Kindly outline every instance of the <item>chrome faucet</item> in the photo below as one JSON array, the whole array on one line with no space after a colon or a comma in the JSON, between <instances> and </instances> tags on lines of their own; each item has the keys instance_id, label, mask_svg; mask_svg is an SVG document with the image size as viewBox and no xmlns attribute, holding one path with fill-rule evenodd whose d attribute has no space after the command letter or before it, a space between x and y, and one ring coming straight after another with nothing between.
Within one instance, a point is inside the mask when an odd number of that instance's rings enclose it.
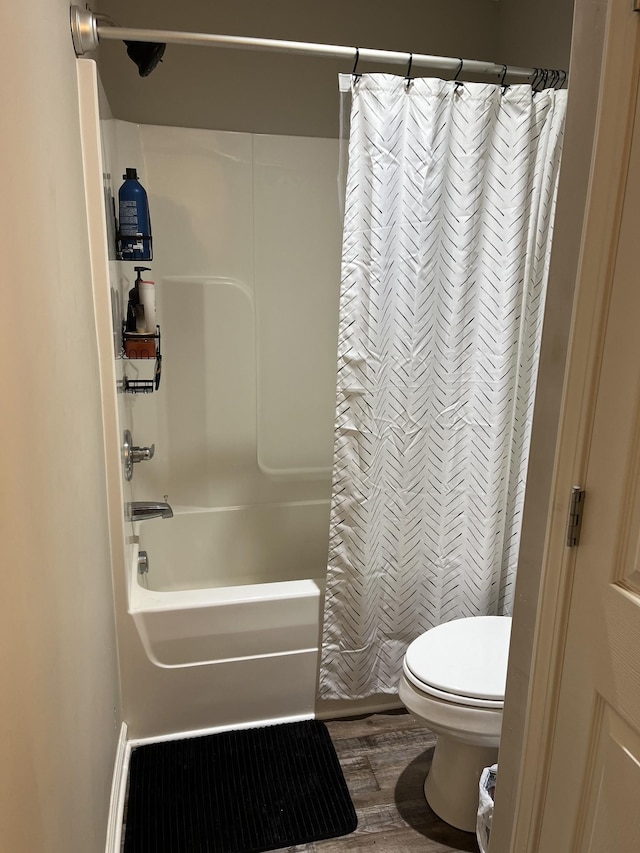
<instances>
[{"instance_id":1,"label":"chrome faucet","mask_svg":"<svg viewBox=\"0 0 640 853\"><path fill-rule=\"evenodd\" d=\"M125 479L129 482L133 476L133 464L154 458L155 446L153 443L150 447L143 447L133 446L132 434L129 430L125 430L123 436L123 442L121 450L122 454L122 460Z\"/></svg>"},{"instance_id":2,"label":"chrome faucet","mask_svg":"<svg viewBox=\"0 0 640 853\"><path fill-rule=\"evenodd\" d=\"M144 501L133 501L125 503L125 517L127 521L138 521L156 518L169 518L173 517L173 512L171 507L167 502Z\"/></svg>"}]
</instances>

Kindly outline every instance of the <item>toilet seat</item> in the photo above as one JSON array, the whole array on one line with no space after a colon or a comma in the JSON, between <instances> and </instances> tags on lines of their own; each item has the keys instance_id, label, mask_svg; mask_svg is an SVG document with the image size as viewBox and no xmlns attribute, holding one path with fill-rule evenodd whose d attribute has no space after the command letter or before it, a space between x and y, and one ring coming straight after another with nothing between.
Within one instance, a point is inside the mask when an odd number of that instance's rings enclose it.
<instances>
[{"instance_id":1,"label":"toilet seat","mask_svg":"<svg viewBox=\"0 0 640 853\"><path fill-rule=\"evenodd\" d=\"M406 652L403 667L404 675L418 690L442 700L456 704L480 708L503 708L511 624L510 617L490 617L465 618L448 622L431 629L412 642Z\"/></svg>"},{"instance_id":2,"label":"toilet seat","mask_svg":"<svg viewBox=\"0 0 640 853\"><path fill-rule=\"evenodd\" d=\"M403 666L403 673L407 680L418 690L433 697L452 704L461 705L469 707L493 709L502 709L504 702L499 700L485 700L458 694L448 693L423 682L415 676L407 666L406 661Z\"/></svg>"}]
</instances>

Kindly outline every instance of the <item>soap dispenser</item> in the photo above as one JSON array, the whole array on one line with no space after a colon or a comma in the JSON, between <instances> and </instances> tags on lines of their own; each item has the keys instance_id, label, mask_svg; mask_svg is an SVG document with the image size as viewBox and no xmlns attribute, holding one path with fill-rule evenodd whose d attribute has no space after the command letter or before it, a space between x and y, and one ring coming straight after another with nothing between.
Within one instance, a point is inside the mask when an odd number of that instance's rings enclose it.
<instances>
[{"instance_id":1,"label":"soap dispenser","mask_svg":"<svg viewBox=\"0 0 640 853\"><path fill-rule=\"evenodd\" d=\"M138 272L138 277L136 280L139 300L143 310L143 321L146 332L151 335L155 335L156 331L156 311L155 288L155 282L148 280L143 280ZM136 267L135 269L141 271L150 269L142 267Z\"/></svg>"},{"instance_id":2,"label":"soap dispenser","mask_svg":"<svg viewBox=\"0 0 640 853\"><path fill-rule=\"evenodd\" d=\"M151 269L137 266L133 268L137 274L134 284L128 295L128 300L126 326L126 332L133 333L141 333L146 331L144 320L144 312L140 294L140 284L142 283L141 272Z\"/></svg>"},{"instance_id":3,"label":"soap dispenser","mask_svg":"<svg viewBox=\"0 0 640 853\"><path fill-rule=\"evenodd\" d=\"M155 287L154 282L142 280L141 272L151 270L147 267L137 266L134 268L137 274L134 284L129 293L124 339L124 347L125 355L130 358L152 358L157 355L156 338Z\"/></svg>"}]
</instances>

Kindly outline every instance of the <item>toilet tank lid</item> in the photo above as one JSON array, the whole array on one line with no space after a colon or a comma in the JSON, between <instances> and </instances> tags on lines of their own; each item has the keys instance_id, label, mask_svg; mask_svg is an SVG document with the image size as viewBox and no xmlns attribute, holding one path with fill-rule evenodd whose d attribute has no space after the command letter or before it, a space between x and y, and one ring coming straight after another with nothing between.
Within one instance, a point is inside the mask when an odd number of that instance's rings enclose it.
<instances>
[{"instance_id":1,"label":"toilet tank lid","mask_svg":"<svg viewBox=\"0 0 640 853\"><path fill-rule=\"evenodd\" d=\"M479 699L503 700L505 691L511 623L511 617L484 616L464 618L445 623L431 629L412 642L407 650L405 658L406 665L416 678L425 684L447 693Z\"/></svg>"}]
</instances>

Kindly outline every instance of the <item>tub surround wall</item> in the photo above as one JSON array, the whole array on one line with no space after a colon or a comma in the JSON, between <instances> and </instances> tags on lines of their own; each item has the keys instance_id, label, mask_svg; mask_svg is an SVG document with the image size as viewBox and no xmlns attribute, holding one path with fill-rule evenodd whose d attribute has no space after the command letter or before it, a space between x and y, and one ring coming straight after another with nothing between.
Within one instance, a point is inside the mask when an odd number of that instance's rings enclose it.
<instances>
[{"instance_id":1,"label":"tub surround wall","mask_svg":"<svg viewBox=\"0 0 640 853\"><path fill-rule=\"evenodd\" d=\"M310 501L179 512L168 524L161 519L147 521L139 525L140 546L152 556L149 572L142 580L148 589L160 593L190 590L220 589L250 585L291 582L312 578L321 581L326 573L329 501Z\"/></svg>"},{"instance_id":2,"label":"tub surround wall","mask_svg":"<svg viewBox=\"0 0 640 853\"><path fill-rule=\"evenodd\" d=\"M149 395L118 395L120 430L131 429L135 444L157 445L154 459L134 466L134 479L125 485L125 499L169 499L176 517L142 523L139 537L129 523L120 589L119 624L126 717L133 738L314 714L322 591L326 562L332 448L340 245L337 178L338 146L336 141L141 126L106 119L103 123L104 150L114 198L125 167L135 165L149 195L154 242L151 278L156 281L157 319L162 331L163 373L159 392ZM133 263L111 262L112 286L124 308L134 278ZM137 585L135 548L146 547L150 556L149 591ZM143 377L152 363L117 359L117 371L133 378ZM238 635L234 640L205 626L237 621ZM179 541L178 530L205 517L205 528ZM285 622L284 646L268 624ZM267 633L245 630L256 618ZM180 592L218 586L220 593ZM125 575L134 583L132 596L126 597Z\"/></svg>"},{"instance_id":3,"label":"tub surround wall","mask_svg":"<svg viewBox=\"0 0 640 853\"><path fill-rule=\"evenodd\" d=\"M163 334L164 374L160 393L136 400L136 441L157 443L157 459L136 468L135 494L145 498L166 494L175 506L234 506L266 502L329 499L333 442L337 322L341 229L339 220L337 183L338 143L333 140L266 136L190 129L143 126L139 129L156 246L152 266L157 292L158 318ZM119 122L120 134L131 133L132 126Z\"/></svg>"}]
</instances>

